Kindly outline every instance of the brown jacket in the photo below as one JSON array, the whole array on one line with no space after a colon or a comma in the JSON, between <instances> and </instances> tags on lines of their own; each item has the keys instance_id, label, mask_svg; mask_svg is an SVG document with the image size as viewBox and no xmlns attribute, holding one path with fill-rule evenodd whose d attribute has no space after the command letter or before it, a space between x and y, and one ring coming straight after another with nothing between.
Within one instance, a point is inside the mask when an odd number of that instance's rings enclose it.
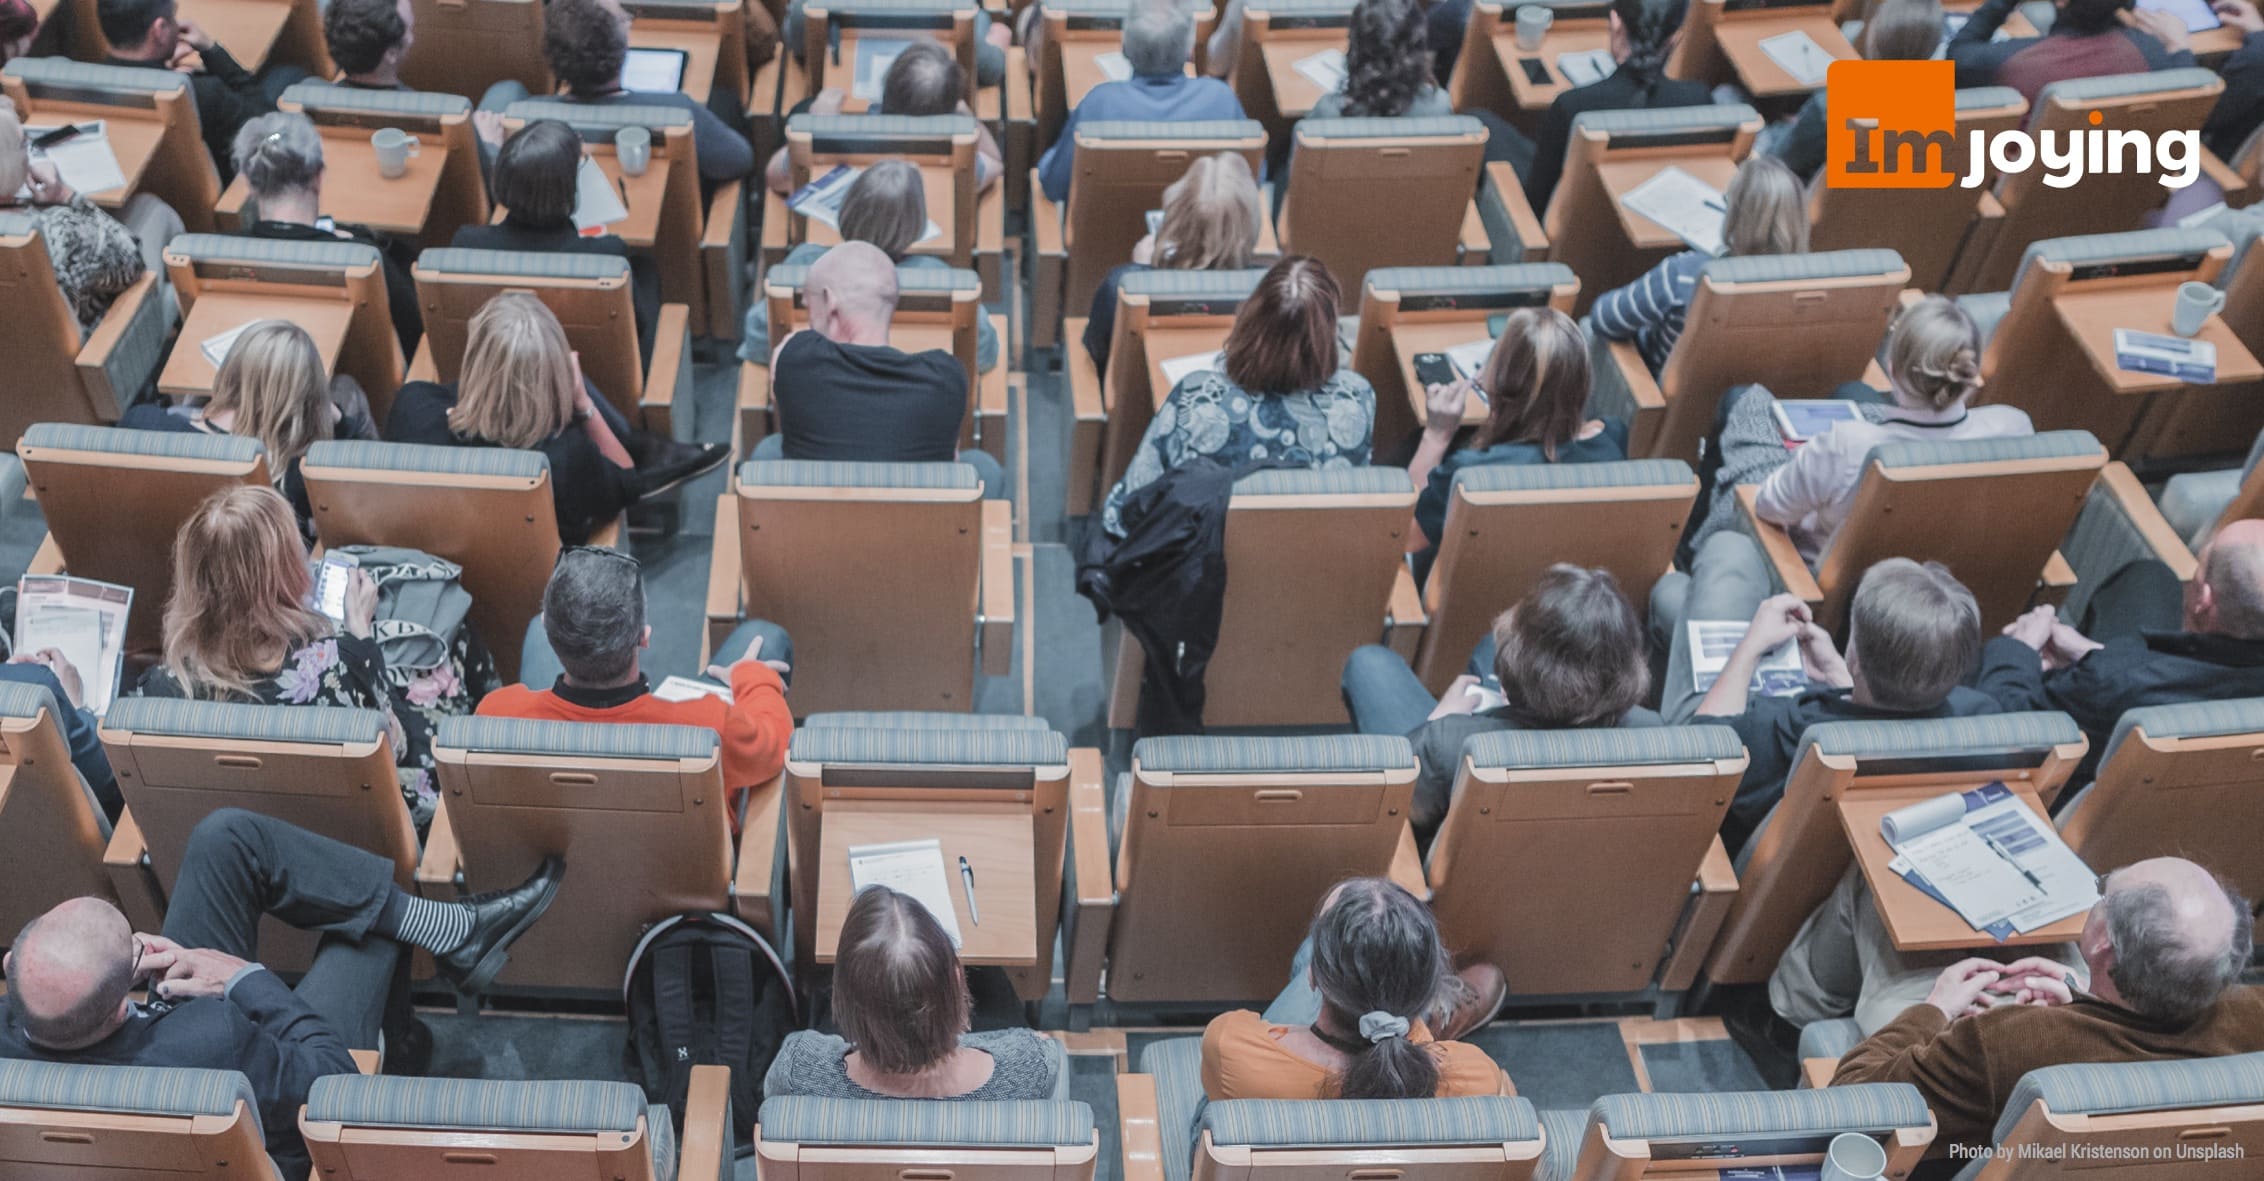
<instances>
[{"instance_id":1,"label":"brown jacket","mask_svg":"<svg viewBox=\"0 0 2264 1181\"><path fill-rule=\"evenodd\" d=\"M2096 998L2081 997L2071 1004L2057 1007L2005 1006L1952 1023L1931 1004L1914 1005L1842 1058L1831 1084L1909 1082L1919 1089L1940 1124L1933 1150L1939 1154L1954 1142L1982 1146L1992 1141L1994 1124L2022 1075L2052 1065L2202 1058L2264 1051L2264 987L2236 988L2202 1018L2183 1026L2164 1025Z\"/></svg>"}]
</instances>

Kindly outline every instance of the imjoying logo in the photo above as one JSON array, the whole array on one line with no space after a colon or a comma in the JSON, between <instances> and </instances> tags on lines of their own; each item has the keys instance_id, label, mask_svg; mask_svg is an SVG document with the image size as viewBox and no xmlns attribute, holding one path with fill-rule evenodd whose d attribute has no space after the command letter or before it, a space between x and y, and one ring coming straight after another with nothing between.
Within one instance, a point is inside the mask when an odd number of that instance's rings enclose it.
<instances>
[{"instance_id":1,"label":"imjoying logo","mask_svg":"<svg viewBox=\"0 0 2264 1181\"><path fill-rule=\"evenodd\" d=\"M2013 130L1990 133L1974 128L1960 144L1955 119L1955 66L1950 61L1841 61L1830 66L1827 78L1827 185L1839 188L1917 188L1980 187L1990 174L2013 175L2041 167L2047 187L2070 188L2088 175L2156 173L2162 187L2181 190L2199 178L2202 150L2198 129L2173 130L2154 135L2140 130L2104 128L2102 111L2089 111L2090 127L2066 132Z\"/></svg>"}]
</instances>

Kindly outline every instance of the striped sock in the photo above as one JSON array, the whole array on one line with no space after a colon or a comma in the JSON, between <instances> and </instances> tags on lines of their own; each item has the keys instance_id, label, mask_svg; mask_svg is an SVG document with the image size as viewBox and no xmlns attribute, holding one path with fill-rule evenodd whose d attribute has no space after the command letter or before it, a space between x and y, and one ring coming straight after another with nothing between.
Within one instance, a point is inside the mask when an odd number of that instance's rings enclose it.
<instances>
[{"instance_id":1,"label":"striped sock","mask_svg":"<svg viewBox=\"0 0 2264 1181\"><path fill-rule=\"evenodd\" d=\"M396 889L374 925L376 933L435 954L445 954L459 948L471 934L472 915L469 909L457 902L428 900Z\"/></svg>"}]
</instances>

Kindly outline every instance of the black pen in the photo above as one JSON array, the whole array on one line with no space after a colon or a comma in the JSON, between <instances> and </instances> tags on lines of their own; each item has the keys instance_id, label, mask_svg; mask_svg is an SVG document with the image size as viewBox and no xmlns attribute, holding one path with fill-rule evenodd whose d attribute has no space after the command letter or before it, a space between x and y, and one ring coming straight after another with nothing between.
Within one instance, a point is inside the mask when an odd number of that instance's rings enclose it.
<instances>
[{"instance_id":1,"label":"black pen","mask_svg":"<svg viewBox=\"0 0 2264 1181\"><path fill-rule=\"evenodd\" d=\"M976 925L980 924L979 913L976 906L974 888L974 876L971 866L966 857L962 856L958 858L960 872L967 900L969 916L972 923Z\"/></svg>"},{"instance_id":2,"label":"black pen","mask_svg":"<svg viewBox=\"0 0 2264 1181\"><path fill-rule=\"evenodd\" d=\"M622 199L625 210L630 203L624 179L618 176L616 178L616 185Z\"/></svg>"}]
</instances>

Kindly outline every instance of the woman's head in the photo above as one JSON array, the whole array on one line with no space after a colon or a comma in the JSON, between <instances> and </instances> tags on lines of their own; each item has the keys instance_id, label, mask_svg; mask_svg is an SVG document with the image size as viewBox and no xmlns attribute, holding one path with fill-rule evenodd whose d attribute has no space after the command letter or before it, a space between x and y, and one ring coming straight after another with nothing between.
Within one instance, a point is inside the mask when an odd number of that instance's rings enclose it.
<instances>
[{"instance_id":1,"label":"woman's head","mask_svg":"<svg viewBox=\"0 0 2264 1181\"><path fill-rule=\"evenodd\" d=\"M1338 1083L1342 1099L1430 1098L1437 1093L1438 1065L1429 1048L1410 1042L1409 1034L1439 991L1447 959L1430 910L1393 882L1379 878L1357 878L1340 884L1312 923L1312 977L1327 1016L1343 1038L1366 1044L1365 1050L1350 1054Z\"/></svg>"},{"instance_id":2,"label":"woman's head","mask_svg":"<svg viewBox=\"0 0 2264 1181\"><path fill-rule=\"evenodd\" d=\"M886 253L891 261L900 263L925 230L928 221L923 180L917 167L903 159L886 159L871 165L855 180L840 206L838 229L844 241L865 241Z\"/></svg>"},{"instance_id":3,"label":"woman's head","mask_svg":"<svg viewBox=\"0 0 2264 1181\"><path fill-rule=\"evenodd\" d=\"M1572 318L1550 308L1524 308L1511 313L1483 368L1478 385L1489 400L1489 416L1471 443L1481 449L1505 442L1537 443L1553 463L1559 448L1574 440L1583 425L1592 377L1587 343Z\"/></svg>"},{"instance_id":4,"label":"woman's head","mask_svg":"<svg viewBox=\"0 0 2264 1181\"><path fill-rule=\"evenodd\" d=\"M1337 325L1341 295L1338 283L1319 260L1305 255L1289 255L1272 265L1239 309L1224 346L1224 369L1228 379L1248 393L1277 395L1315 390L1335 372L1338 358Z\"/></svg>"},{"instance_id":5,"label":"woman's head","mask_svg":"<svg viewBox=\"0 0 2264 1181\"><path fill-rule=\"evenodd\" d=\"M324 170L323 145L311 121L303 114L276 112L255 117L241 126L233 142L232 155L238 173L244 178L255 200L316 189Z\"/></svg>"},{"instance_id":6,"label":"woman's head","mask_svg":"<svg viewBox=\"0 0 2264 1181\"><path fill-rule=\"evenodd\" d=\"M1350 117L1396 117L1405 113L1432 78L1432 61L1423 9L1415 0L1359 0L1351 14L1346 53L1343 114Z\"/></svg>"},{"instance_id":7,"label":"woman's head","mask_svg":"<svg viewBox=\"0 0 2264 1181\"><path fill-rule=\"evenodd\" d=\"M1969 399L1982 386L1980 333L1973 319L1955 301L1940 295L1929 295L1902 312L1890 332L1885 361L1889 379L1899 402L1946 411Z\"/></svg>"},{"instance_id":8,"label":"woman's head","mask_svg":"<svg viewBox=\"0 0 2264 1181\"><path fill-rule=\"evenodd\" d=\"M579 395L568 341L554 314L534 294L508 291L491 298L471 319L460 375L457 404L448 415L453 430L505 447L531 449L564 430L572 420Z\"/></svg>"},{"instance_id":9,"label":"woman's head","mask_svg":"<svg viewBox=\"0 0 2264 1181\"><path fill-rule=\"evenodd\" d=\"M1495 665L1506 698L1541 726L1566 729L1613 725L1646 696L1650 684L1645 632L1610 572L1559 563L1550 567L1526 596L1494 621L1493 634L1497 647Z\"/></svg>"},{"instance_id":10,"label":"woman's head","mask_svg":"<svg viewBox=\"0 0 2264 1181\"><path fill-rule=\"evenodd\" d=\"M12 103L4 97L0 97L0 202L12 200L25 184L28 176L28 159L24 132L18 115Z\"/></svg>"},{"instance_id":11,"label":"woman's head","mask_svg":"<svg viewBox=\"0 0 2264 1181\"><path fill-rule=\"evenodd\" d=\"M536 120L510 136L499 149L492 169L491 191L494 202L508 210L513 220L538 228L557 228L571 225L578 194L578 173L585 150L580 137L569 124L555 120Z\"/></svg>"},{"instance_id":12,"label":"woman's head","mask_svg":"<svg viewBox=\"0 0 2264 1181\"><path fill-rule=\"evenodd\" d=\"M1661 76L1682 26L1686 10L1686 0L1612 0L1610 14L1615 55L1619 56L1618 69L1647 82L1654 82Z\"/></svg>"},{"instance_id":13,"label":"woman's head","mask_svg":"<svg viewBox=\"0 0 2264 1181\"><path fill-rule=\"evenodd\" d=\"M1929 59L1942 42L1945 25L1941 0L1884 0L1871 11L1864 25L1862 54L1868 60L1912 61Z\"/></svg>"},{"instance_id":14,"label":"woman's head","mask_svg":"<svg viewBox=\"0 0 2264 1181\"><path fill-rule=\"evenodd\" d=\"M916 1075L939 1066L957 1049L960 1035L968 1028L971 1004L963 969L946 933L919 901L886 887L875 886L857 892L841 928L835 965L833 1007L835 1020L866 1066L885 1075Z\"/></svg>"},{"instance_id":15,"label":"woman's head","mask_svg":"<svg viewBox=\"0 0 2264 1181\"><path fill-rule=\"evenodd\" d=\"M315 342L303 328L284 320L256 322L238 337L216 375L209 411L232 414L231 434L259 439L265 448L271 474L279 479L292 461L301 458L314 441L329 436L336 411L328 396L328 380Z\"/></svg>"},{"instance_id":16,"label":"woman's head","mask_svg":"<svg viewBox=\"0 0 2264 1181\"><path fill-rule=\"evenodd\" d=\"M889 115L928 116L953 114L965 97L965 77L960 63L942 43L932 38L921 37L916 39L896 57L884 75L880 106Z\"/></svg>"},{"instance_id":17,"label":"woman's head","mask_svg":"<svg viewBox=\"0 0 2264 1181\"><path fill-rule=\"evenodd\" d=\"M249 693L253 682L277 671L275 662L291 650L331 631L329 621L305 605L312 585L306 552L293 509L271 486L238 485L218 491L200 504L176 537L173 552L173 589L163 614L164 661L176 681L196 695L223 696Z\"/></svg>"},{"instance_id":18,"label":"woman's head","mask_svg":"<svg viewBox=\"0 0 2264 1181\"><path fill-rule=\"evenodd\" d=\"M1237 153L1224 152L1197 158L1180 179L1172 183L1164 192L1162 221L1155 236L1154 265L1162 269L1211 270L1237 269L1248 266L1257 244L1260 214L1260 195L1247 161Z\"/></svg>"},{"instance_id":19,"label":"woman's head","mask_svg":"<svg viewBox=\"0 0 2264 1181\"><path fill-rule=\"evenodd\" d=\"M1807 253L1809 240L1809 226L1804 189L1798 177L1776 157L1755 153L1739 167L1725 196L1726 211L1723 228L1724 258Z\"/></svg>"}]
</instances>

